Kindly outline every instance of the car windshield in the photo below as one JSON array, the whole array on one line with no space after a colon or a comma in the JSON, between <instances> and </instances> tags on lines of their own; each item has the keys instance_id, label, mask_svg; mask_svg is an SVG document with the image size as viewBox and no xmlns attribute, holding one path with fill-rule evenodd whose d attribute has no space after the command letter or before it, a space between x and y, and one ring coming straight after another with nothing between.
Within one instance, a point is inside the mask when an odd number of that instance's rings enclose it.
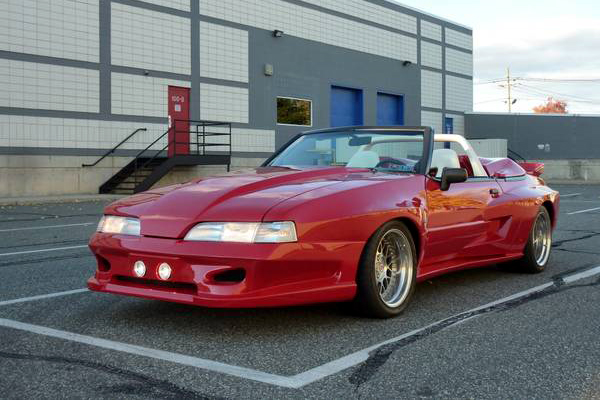
<instances>
[{"instance_id":1,"label":"car windshield","mask_svg":"<svg viewBox=\"0 0 600 400\"><path fill-rule=\"evenodd\" d=\"M422 160L424 151L424 136L422 132L349 130L308 134L301 136L287 147L270 162L268 166L284 166L288 167L299 166L337 166L351 168L363 168L376 169L380 171L414 173L418 171L418 163Z\"/></svg>"}]
</instances>

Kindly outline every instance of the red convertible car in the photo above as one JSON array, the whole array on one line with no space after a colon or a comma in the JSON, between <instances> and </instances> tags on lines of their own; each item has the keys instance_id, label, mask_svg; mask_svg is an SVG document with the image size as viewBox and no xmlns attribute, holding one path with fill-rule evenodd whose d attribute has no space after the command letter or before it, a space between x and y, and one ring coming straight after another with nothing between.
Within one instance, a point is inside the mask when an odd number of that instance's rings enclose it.
<instances>
[{"instance_id":1,"label":"red convertible car","mask_svg":"<svg viewBox=\"0 0 600 400\"><path fill-rule=\"evenodd\" d=\"M97 259L97 270L88 283L90 290L204 306L230 308L284 306L323 302L351 301L366 315L383 318L398 315L407 305L419 281L451 271L507 262L525 272L540 272L547 266L552 244L552 233L558 215L559 193L549 188L540 177L544 164L515 162L507 158L491 159L479 158L465 139L458 135L433 135L428 127L351 127L302 133L255 170L232 173L141 193L118 201L108 206L89 245Z\"/></svg>"}]
</instances>

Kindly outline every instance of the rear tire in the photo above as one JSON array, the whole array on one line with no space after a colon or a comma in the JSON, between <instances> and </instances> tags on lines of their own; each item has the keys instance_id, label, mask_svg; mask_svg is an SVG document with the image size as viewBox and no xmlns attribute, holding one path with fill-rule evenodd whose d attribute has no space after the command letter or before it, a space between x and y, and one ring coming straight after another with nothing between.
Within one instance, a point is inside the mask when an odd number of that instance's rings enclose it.
<instances>
[{"instance_id":1,"label":"rear tire","mask_svg":"<svg viewBox=\"0 0 600 400\"><path fill-rule=\"evenodd\" d=\"M552 228L551 219L548 211L543 205L539 210L531 230L529 238L525 248L523 258L512 262L513 269L527 273L540 273L544 271L549 260L552 246Z\"/></svg>"},{"instance_id":2,"label":"rear tire","mask_svg":"<svg viewBox=\"0 0 600 400\"><path fill-rule=\"evenodd\" d=\"M359 265L359 270L357 274L357 282L358 292L354 302L358 311L367 316L375 318L389 318L399 315L407 306L414 292L416 284L417 258L415 245L411 234L404 223L396 221L392 221L382 226L368 241Z\"/></svg>"}]
</instances>

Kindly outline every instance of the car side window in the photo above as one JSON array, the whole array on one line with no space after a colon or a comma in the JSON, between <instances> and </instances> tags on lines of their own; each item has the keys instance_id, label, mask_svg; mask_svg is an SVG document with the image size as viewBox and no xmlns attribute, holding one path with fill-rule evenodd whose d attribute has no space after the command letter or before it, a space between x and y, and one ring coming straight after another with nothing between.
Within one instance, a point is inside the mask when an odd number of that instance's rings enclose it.
<instances>
[{"instance_id":1,"label":"car side window","mask_svg":"<svg viewBox=\"0 0 600 400\"><path fill-rule=\"evenodd\" d=\"M464 168L467 172L469 179L474 179L489 178L489 177L481 165L480 161L477 159L473 159L473 153L469 154L466 150L460 143L452 142L446 142L436 141L434 144L434 149L440 149L449 148L454 151L455 151L458 156L461 168Z\"/></svg>"}]
</instances>

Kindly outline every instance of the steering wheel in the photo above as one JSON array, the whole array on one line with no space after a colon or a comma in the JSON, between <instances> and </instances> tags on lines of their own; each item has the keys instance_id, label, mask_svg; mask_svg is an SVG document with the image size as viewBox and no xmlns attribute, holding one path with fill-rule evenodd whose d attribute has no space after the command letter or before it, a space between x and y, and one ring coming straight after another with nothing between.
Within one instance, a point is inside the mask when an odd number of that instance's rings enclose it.
<instances>
[{"instance_id":1,"label":"steering wheel","mask_svg":"<svg viewBox=\"0 0 600 400\"><path fill-rule=\"evenodd\" d=\"M408 164L396 159L385 159L387 160L382 160L378 162L376 166L373 168L378 168L386 164L394 164L400 166L407 166Z\"/></svg>"}]
</instances>

